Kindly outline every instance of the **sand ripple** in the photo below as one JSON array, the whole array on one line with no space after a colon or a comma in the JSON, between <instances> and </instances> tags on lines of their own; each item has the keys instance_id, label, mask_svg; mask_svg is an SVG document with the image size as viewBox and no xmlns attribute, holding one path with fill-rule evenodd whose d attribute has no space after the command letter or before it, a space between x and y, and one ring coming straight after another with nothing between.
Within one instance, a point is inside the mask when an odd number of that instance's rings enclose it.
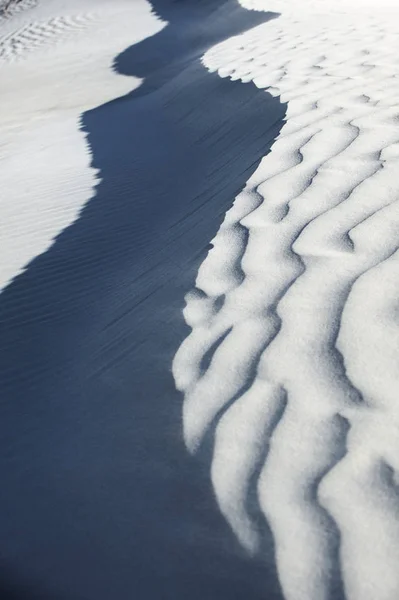
<instances>
[{"instance_id":1,"label":"sand ripple","mask_svg":"<svg viewBox=\"0 0 399 600\"><path fill-rule=\"evenodd\" d=\"M227 215L199 272L195 290L186 297L185 319L193 329L176 354L173 369L177 387L184 392L184 434L188 450L196 453L208 432L215 434L211 474L220 508L245 548L252 553L262 552L261 534L250 505L254 496L275 537L277 567L285 597L289 600L325 600L344 596L352 600L396 600L399 596L399 411L397 407L399 330L398 326L399 256L399 70L396 53L399 41L398 19L369 13L303 15L294 12L213 48L203 59L207 67L221 76L253 83L288 102L287 121L269 156L265 158Z\"/></svg>"}]
</instances>

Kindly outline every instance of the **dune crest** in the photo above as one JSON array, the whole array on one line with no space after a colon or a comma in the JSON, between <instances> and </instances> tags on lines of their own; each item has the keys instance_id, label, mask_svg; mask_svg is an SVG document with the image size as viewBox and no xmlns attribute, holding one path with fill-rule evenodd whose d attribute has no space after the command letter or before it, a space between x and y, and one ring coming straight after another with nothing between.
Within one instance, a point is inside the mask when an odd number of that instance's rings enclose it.
<instances>
[{"instance_id":1,"label":"dune crest","mask_svg":"<svg viewBox=\"0 0 399 600\"><path fill-rule=\"evenodd\" d=\"M399 595L399 465L396 355L399 341L397 324L399 196L399 70L395 50L399 41L397 19L392 19L393 2L381 2L388 11L372 12L367 1L352 4L309 2L300 5L285 1L266 2L245 0L244 7L282 11L282 17L217 46L204 56L204 64L222 77L251 82L288 103L286 122L281 134L228 213L197 276L196 289L186 297L185 317L192 330L175 356L173 370L177 387L184 392L183 422L186 445L194 453L200 449L206 434L214 435L211 475L219 506L244 547L252 554L263 552L258 520L265 517L274 535L279 576L286 600L325 600L345 597L351 600L396 600Z\"/></svg>"}]
</instances>

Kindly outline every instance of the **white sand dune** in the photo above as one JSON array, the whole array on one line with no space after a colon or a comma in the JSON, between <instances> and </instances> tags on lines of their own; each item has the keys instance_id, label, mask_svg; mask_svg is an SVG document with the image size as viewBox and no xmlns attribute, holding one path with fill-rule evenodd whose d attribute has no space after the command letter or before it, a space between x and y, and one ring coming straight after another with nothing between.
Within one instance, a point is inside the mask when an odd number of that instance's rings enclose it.
<instances>
[{"instance_id":1,"label":"white sand dune","mask_svg":"<svg viewBox=\"0 0 399 600\"><path fill-rule=\"evenodd\" d=\"M235 194L273 138L283 102L289 106L281 133L228 212L186 300L184 319L191 329L172 362L176 387L184 394L183 425L186 448L195 455L212 439L210 475L220 510L253 563L271 563L265 522L271 529L279 579L285 600L395 600L399 599L399 416L397 394L399 255L399 68L397 60L399 8L389 0L306 0L240 0L246 10L282 13L278 18L212 48L197 65L206 38L224 40L224 11L213 31L213 13L200 24L177 19L169 29L146 0L24 0L0 16L0 236L2 249L0 263L3 421L12 442L4 442L8 491L1 527L10 568L47 586L52 597L125 598L134 580L136 598L166 598L222 598L220 580L235 575L225 593L259 600L257 588L241 578L233 548L231 560L213 515L201 522L211 509L199 493L190 456L181 451L172 384L165 375L180 334L176 308L207 231L209 204ZM242 105L254 106L246 92L233 103L220 79L238 81L273 95L269 121L256 128ZM82 128L82 114L142 85L147 95L90 116L92 148ZM114 62L117 57L134 72L132 77L117 75ZM151 46L133 46L165 28L165 36ZM263 598L277 598L265 579ZM225 573L218 563L227 555L230 570ZM201 519L193 520L197 501ZM137 130L137 144L128 143Z\"/></svg>"},{"instance_id":2,"label":"white sand dune","mask_svg":"<svg viewBox=\"0 0 399 600\"><path fill-rule=\"evenodd\" d=\"M340 597L340 578L348 600L396 600L399 596L399 428L397 358L399 335L397 315L399 227L399 69L396 52L399 43L398 10L395 2L310 2L245 0L246 8L280 11L280 18L215 47L204 56L204 65L221 76L253 83L288 102L286 123L272 149L227 214L197 277L196 289L186 297L185 319L193 330L177 352L173 367L176 384L184 393L184 437L189 450L196 453L207 433L215 431L211 475L219 506L244 547L254 555L262 551L261 534L248 505L254 495L273 532L279 577L286 600L324 600Z\"/></svg>"},{"instance_id":3,"label":"white sand dune","mask_svg":"<svg viewBox=\"0 0 399 600\"><path fill-rule=\"evenodd\" d=\"M261 599L266 581L269 600L282 600L272 555L269 564L248 558L217 507L208 471L185 451L181 428L181 395L175 388L171 371L172 358L187 332L181 310L210 238L214 236L232 199L240 192L281 129L285 106L269 94L208 72L200 58L209 47L272 17L242 8L236 1L202 0L41 0L5 17L0 26L0 400L0 465L3 493L0 499L0 598L139 600ZM237 227L235 248L246 242L246 231ZM233 286L242 274L232 276Z\"/></svg>"},{"instance_id":4,"label":"white sand dune","mask_svg":"<svg viewBox=\"0 0 399 600\"><path fill-rule=\"evenodd\" d=\"M127 0L116 0L111 3L101 0L69 1L48 0L40 3L30 1L19 3L9 10L0 24L0 75L2 88L0 98L0 187L3 191L0 200L1 221L0 236L3 250L0 265L0 290L25 268L29 261L49 248L58 234L78 217L82 208L91 197L99 175L90 167L91 155L79 122L82 112L127 93L140 84L140 78L125 77L112 71L111 65L116 55L130 45L162 29L164 24L152 14L150 5L143 0L132 3ZM24 165L24 177L20 176L21 165Z\"/></svg>"}]
</instances>

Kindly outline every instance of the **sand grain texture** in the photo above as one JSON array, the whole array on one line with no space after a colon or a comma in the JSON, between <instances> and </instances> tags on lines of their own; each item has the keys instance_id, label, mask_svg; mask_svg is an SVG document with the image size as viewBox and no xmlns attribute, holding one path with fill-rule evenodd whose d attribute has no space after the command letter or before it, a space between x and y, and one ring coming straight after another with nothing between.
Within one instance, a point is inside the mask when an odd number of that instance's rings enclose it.
<instances>
[{"instance_id":1,"label":"sand grain texture","mask_svg":"<svg viewBox=\"0 0 399 600\"><path fill-rule=\"evenodd\" d=\"M210 50L203 59L208 68L222 77L251 82L288 103L286 122L279 137L228 213L197 276L196 292L187 296L186 319L193 329L174 359L174 373L178 388L184 391L184 432L187 448L195 454L209 436L214 436L211 476L220 508L245 548L254 555L264 552L259 521L263 516L270 525L275 541L277 566L284 595L289 600L324 600L344 597L353 600L395 600L399 595L399 524L397 379L394 358L398 343L395 297L399 284L397 262L399 214L398 203L399 92L396 53L399 37L394 3L384 2L376 15L372 3L278 2L243 2L249 9L282 11L280 18Z\"/></svg>"},{"instance_id":2,"label":"sand grain texture","mask_svg":"<svg viewBox=\"0 0 399 600\"><path fill-rule=\"evenodd\" d=\"M399 69L397 61L399 9L393 1L348 0L225 0L152 0L21 0L0 13L0 243L0 463L4 493L0 498L0 597L21 599L150 600L397 600L399 596L399 468L397 388L399 257Z\"/></svg>"}]
</instances>

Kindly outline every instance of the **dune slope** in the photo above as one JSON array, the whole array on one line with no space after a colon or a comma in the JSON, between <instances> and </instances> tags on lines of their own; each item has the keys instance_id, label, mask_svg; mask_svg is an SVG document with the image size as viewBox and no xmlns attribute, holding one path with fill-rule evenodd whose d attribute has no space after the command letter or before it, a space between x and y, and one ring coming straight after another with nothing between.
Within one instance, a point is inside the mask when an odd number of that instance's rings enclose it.
<instances>
[{"instance_id":1,"label":"dune slope","mask_svg":"<svg viewBox=\"0 0 399 600\"><path fill-rule=\"evenodd\" d=\"M399 473L396 351L398 347L397 304L398 219L399 95L396 49L399 39L396 4L382 1L377 10L372 2L309 2L245 0L246 8L281 11L282 17L214 48L204 56L204 63L213 72L234 81L251 82L288 103L286 122L277 140L228 212L198 273L195 288L186 298L185 318L192 331L178 351L173 366L177 387L185 393L183 413L185 444L194 455L211 435L214 440L210 469L218 504L243 546L255 557L265 552L258 520L265 516L273 533L279 577L286 600L323 600L339 598L354 600L394 600L399 597Z\"/></svg>"},{"instance_id":2,"label":"dune slope","mask_svg":"<svg viewBox=\"0 0 399 600\"><path fill-rule=\"evenodd\" d=\"M258 88L211 75L200 59L211 46L271 19L271 14L245 10L234 2L129 2L49 0L16 15L2 25L0 73L6 92L1 95L0 126L2 133L0 172L4 237L7 260L2 263L0 303L0 460L3 490L0 500L0 597L103 600L128 598L178 600L211 598L261 600L267 586L269 599L282 600L269 533L269 561L249 559L220 513L211 488L206 456L193 458L186 452L181 433L181 394L175 390L171 368L174 353L188 332L181 312L184 295L194 284L196 273L228 207L269 150L281 128L286 106Z\"/></svg>"}]
</instances>

